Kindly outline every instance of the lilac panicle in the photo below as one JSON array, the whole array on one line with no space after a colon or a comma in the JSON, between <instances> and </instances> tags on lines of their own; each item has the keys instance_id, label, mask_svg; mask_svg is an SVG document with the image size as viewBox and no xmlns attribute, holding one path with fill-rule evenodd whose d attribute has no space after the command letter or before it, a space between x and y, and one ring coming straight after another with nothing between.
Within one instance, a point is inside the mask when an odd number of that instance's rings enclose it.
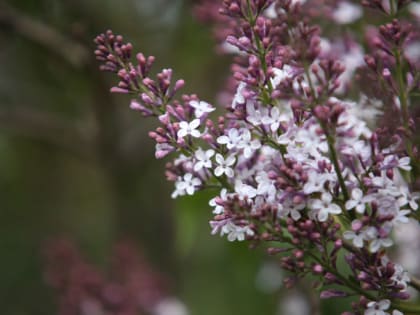
<instances>
[{"instance_id":1,"label":"lilac panicle","mask_svg":"<svg viewBox=\"0 0 420 315\"><path fill-rule=\"evenodd\" d=\"M248 241L253 246L269 241L269 255L278 255L281 266L293 274L284 284L291 287L298 279L311 274L323 288L321 298L341 297L357 294L361 300L351 306L355 314L400 314L399 310L418 310L415 305L405 304L410 277L403 267L390 259L389 248L394 244L393 229L419 217L415 181L419 167L417 150L413 136L416 127L410 107L419 88L418 54L413 53L413 45L420 45L420 23L411 23L400 17L401 11L410 1L391 0L387 6L383 1L311 0L223 0L218 3L207 1L195 9L196 15L207 22L214 23L219 50L233 54L232 74L228 81L233 88L224 92L224 112L213 120L209 117L217 108L195 95L186 95L176 98L176 93L185 84L182 80L172 83L172 70L164 69L152 79L150 73L154 58L138 54L134 64L130 59L132 47L110 31L97 37L96 57L103 63L101 70L116 72L120 82L111 91L132 94L131 108L146 116L156 116L159 126L148 134L156 141L156 158L162 158L170 154L175 158L167 164L165 177L175 185L172 198L191 194L209 188L218 190L209 203L215 215L210 224L213 234L226 235L229 241ZM378 19L387 16L382 25L365 27L365 39L350 30L370 13ZM340 269L336 261L344 254L350 273ZM395 122L390 127L383 124L391 115ZM338 25L346 25L349 31L343 36Z\"/></svg>"}]
</instances>

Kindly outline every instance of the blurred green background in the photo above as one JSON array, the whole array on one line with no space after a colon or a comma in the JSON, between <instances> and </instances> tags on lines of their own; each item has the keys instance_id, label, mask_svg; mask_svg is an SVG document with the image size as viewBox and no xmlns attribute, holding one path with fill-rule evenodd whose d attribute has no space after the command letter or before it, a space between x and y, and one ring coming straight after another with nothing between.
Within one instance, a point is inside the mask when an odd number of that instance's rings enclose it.
<instances>
[{"instance_id":1,"label":"blurred green background","mask_svg":"<svg viewBox=\"0 0 420 315\"><path fill-rule=\"evenodd\" d=\"M198 93L202 99L213 102L229 71L229 60L216 55L209 29L196 22L191 15L192 3L185 0L9 0L0 0L0 238L0 314L15 315L56 314L56 301L54 292L44 284L41 251L46 240L64 236L75 241L88 259L99 266L106 266L113 243L124 236L136 241L157 269L171 279L174 294L186 304L192 315L276 314L278 295L261 292L256 285L257 274L263 265L261 250L250 251L245 244L232 244L223 239L211 236L208 222L211 216L205 195L174 201L170 199L171 185L165 182L163 161L154 160L154 145L146 133L155 125L128 109L128 98L110 95L109 88L115 81L113 75L100 73L93 57L93 37L110 28L134 44L135 49L157 57L157 68L172 67L176 77L187 80L186 93Z\"/></svg>"}]
</instances>

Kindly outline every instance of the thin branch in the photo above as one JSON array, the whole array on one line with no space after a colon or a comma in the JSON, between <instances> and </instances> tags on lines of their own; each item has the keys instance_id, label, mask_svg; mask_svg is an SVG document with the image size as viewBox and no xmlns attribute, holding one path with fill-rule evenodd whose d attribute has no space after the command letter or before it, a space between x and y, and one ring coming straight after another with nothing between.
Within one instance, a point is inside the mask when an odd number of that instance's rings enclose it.
<instances>
[{"instance_id":1,"label":"thin branch","mask_svg":"<svg viewBox=\"0 0 420 315\"><path fill-rule=\"evenodd\" d=\"M410 276L410 278L409 285L415 289L420 292L420 279L416 278L412 276Z\"/></svg>"},{"instance_id":2,"label":"thin branch","mask_svg":"<svg viewBox=\"0 0 420 315\"><path fill-rule=\"evenodd\" d=\"M76 127L74 123L70 123L56 115L38 112L33 110L19 108L7 110L3 106L0 110L0 128L31 139L44 142L65 150L85 159L90 160L95 159L94 145L92 140L89 136L90 132L81 128Z\"/></svg>"},{"instance_id":3,"label":"thin branch","mask_svg":"<svg viewBox=\"0 0 420 315\"><path fill-rule=\"evenodd\" d=\"M17 33L24 37L45 47L59 55L76 68L81 68L87 65L91 59L89 50L86 47L70 38L65 36L53 28L44 23L22 13L14 9L5 3L0 2L0 26L3 25L10 27Z\"/></svg>"}]
</instances>

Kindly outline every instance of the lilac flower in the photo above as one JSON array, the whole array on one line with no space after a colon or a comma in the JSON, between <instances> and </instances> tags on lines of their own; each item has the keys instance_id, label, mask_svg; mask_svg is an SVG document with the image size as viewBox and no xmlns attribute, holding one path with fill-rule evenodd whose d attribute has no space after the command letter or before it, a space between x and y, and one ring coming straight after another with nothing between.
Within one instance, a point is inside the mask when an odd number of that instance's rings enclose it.
<instances>
[{"instance_id":1,"label":"lilac flower","mask_svg":"<svg viewBox=\"0 0 420 315\"><path fill-rule=\"evenodd\" d=\"M321 194L321 199L314 199L310 200L309 205L320 222L325 222L328 218L329 214L340 214L342 211L340 207L336 204L332 202L332 198L331 194L325 192Z\"/></svg>"},{"instance_id":2,"label":"lilac flower","mask_svg":"<svg viewBox=\"0 0 420 315\"><path fill-rule=\"evenodd\" d=\"M195 109L195 114L196 118L200 118L204 115L208 113L212 112L216 109L206 102L202 101L197 101L193 100L195 101L190 101L189 105L193 108Z\"/></svg>"},{"instance_id":3,"label":"lilac flower","mask_svg":"<svg viewBox=\"0 0 420 315\"><path fill-rule=\"evenodd\" d=\"M364 244L364 241L368 239L368 238L365 232L366 229L363 229L363 223L359 220L353 220L351 225L352 227L352 231L345 231L342 236L346 239L352 240L354 246L358 247L359 248L363 248Z\"/></svg>"},{"instance_id":4,"label":"lilac flower","mask_svg":"<svg viewBox=\"0 0 420 315\"><path fill-rule=\"evenodd\" d=\"M333 16L332 16L335 21L340 24L349 24L354 22L360 18L362 16L363 12L361 7L347 1L340 1L337 8L333 13Z\"/></svg>"},{"instance_id":5,"label":"lilac flower","mask_svg":"<svg viewBox=\"0 0 420 315\"><path fill-rule=\"evenodd\" d=\"M252 229L251 230L248 226L240 227L230 222L223 227L221 235L226 234L228 234L227 239L231 242L236 241L234 240L240 241L244 241L246 236L250 236L254 235L254 233Z\"/></svg>"},{"instance_id":6,"label":"lilac flower","mask_svg":"<svg viewBox=\"0 0 420 315\"><path fill-rule=\"evenodd\" d=\"M280 218L284 218L288 216L289 215L294 221L298 221L302 216L301 211L306 207L306 203L295 203L291 200L287 199L281 206L281 207L278 211L278 215Z\"/></svg>"},{"instance_id":7,"label":"lilac flower","mask_svg":"<svg viewBox=\"0 0 420 315\"><path fill-rule=\"evenodd\" d=\"M238 129L232 128L233 129L229 129L228 134L226 135L221 136L217 138L217 143L227 145L225 146L229 149L232 149L238 146L238 145L242 139Z\"/></svg>"},{"instance_id":8,"label":"lilac flower","mask_svg":"<svg viewBox=\"0 0 420 315\"><path fill-rule=\"evenodd\" d=\"M406 171L410 171L411 170L410 159L409 157L405 157L399 158L393 155L389 155L387 156L386 156L382 164L383 164L383 169L394 168L399 168Z\"/></svg>"},{"instance_id":9,"label":"lilac flower","mask_svg":"<svg viewBox=\"0 0 420 315\"><path fill-rule=\"evenodd\" d=\"M303 192L306 194L310 194L316 192L323 192L325 191L325 187L324 187L327 182L333 178L330 174L323 174L325 173L320 174L314 170L310 170L308 173L308 180L305 184L303 188Z\"/></svg>"},{"instance_id":10,"label":"lilac flower","mask_svg":"<svg viewBox=\"0 0 420 315\"><path fill-rule=\"evenodd\" d=\"M363 214L365 211L366 203L367 199L370 200L370 198L365 198L361 189L357 188L353 188L351 195L352 199L348 200L345 205L345 208L348 210L355 208L357 213Z\"/></svg>"},{"instance_id":11,"label":"lilac flower","mask_svg":"<svg viewBox=\"0 0 420 315\"><path fill-rule=\"evenodd\" d=\"M384 311L388 310L391 304L389 300L382 300L377 302L373 301L369 302L367 305L368 308L365 311L364 315L389 315L389 313Z\"/></svg>"},{"instance_id":12,"label":"lilac flower","mask_svg":"<svg viewBox=\"0 0 420 315\"><path fill-rule=\"evenodd\" d=\"M246 129L241 131L242 132L240 141L237 145L238 148L243 149L243 154L245 158L250 158L254 152L260 148L261 148L261 144L259 140L257 139L252 139L252 136L250 131Z\"/></svg>"},{"instance_id":13,"label":"lilac flower","mask_svg":"<svg viewBox=\"0 0 420 315\"><path fill-rule=\"evenodd\" d=\"M205 151L200 148L195 152L195 157L197 161L195 162L194 167L194 171L196 172L204 168L211 168L212 164L211 159L214 156L215 152L214 150L210 149L206 151Z\"/></svg>"},{"instance_id":14,"label":"lilac flower","mask_svg":"<svg viewBox=\"0 0 420 315\"><path fill-rule=\"evenodd\" d=\"M242 182L243 181L238 180L235 184L235 192L237 193L240 200L249 199L250 199L254 198L257 194L257 190L253 187Z\"/></svg>"},{"instance_id":15,"label":"lilac flower","mask_svg":"<svg viewBox=\"0 0 420 315\"><path fill-rule=\"evenodd\" d=\"M189 173L187 173L181 178L179 178L176 184L176 189L172 195L172 198L176 198L177 196L181 196L186 194L191 195L195 194L194 193L201 184L201 180L197 177L193 177L193 174Z\"/></svg>"},{"instance_id":16,"label":"lilac flower","mask_svg":"<svg viewBox=\"0 0 420 315\"><path fill-rule=\"evenodd\" d=\"M392 246L393 242L390 238L386 237L381 237L381 236L377 228L373 227L368 227L365 232L365 234L367 238L370 242L369 247L370 252L374 253L378 252L378 250L382 248L386 248Z\"/></svg>"},{"instance_id":17,"label":"lilac flower","mask_svg":"<svg viewBox=\"0 0 420 315\"><path fill-rule=\"evenodd\" d=\"M346 231L343 233L343 237L348 240L352 240L353 245L357 247L358 248L363 248L364 246L364 240L366 239L365 234L361 231L354 232L352 231Z\"/></svg>"},{"instance_id":18,"label":"lilac flower","mask_svg":"<svg viewBox=\"0 0 420 315\"><path fill-rule=\"evenodd\" d=\"M213 213L216 214L222 214L224 211L224 207L223 205L218 203L218 200L219 198L222 202L227 201L228 196L227 191L227 189L223 188L220 193L220 196L215 197L213 198L209 201L209 205L214 208Z\"/></svg>"},{"instance_id":19,"label":"lilac flower","mask_svg":"<svg viewBox=\"0 0 420 315\"><path fill-rule=\"evenodd\" d=\"M231 178L234 176L234 172L232 167L235 163L236 160L234 156L232 155L229 156L225 159L221 154L217 153L215 157L216 161L218 165L214 170L215 176L219 177L223 175L224 173L227 177Z\"/></svg>"},{"instance_id":20,"label":"lilac flower","mask_svg":"<svg viewBox=\"0 0 420 315\"><path fill-rule=\"evenodd\" d=\"M389 300L381 300L377 302L373 301L369 302L367 305L368 308L365 310L364 315L390 315L390 313L386 311L390 309L391 304ZM404 314L397 310L393 310L391 314L392 315L402 315Z\"/></svg>"},{"instance_id":21,"label":"lilac flower","mask_svg":"<svg viewBox=\"0 0 420 315\"><path fill-rule=\"evenodd\" d=\"M238 86L237 91L232 102L232 103L231 107L234 109L236 108L237 104L244 104L245 102L245 98L243 94L244 91L246 87L246 83L244 82L240 82Z\"/></svg>"},{"instance_id":22,"label":"lilac flower","mask_svg":"<svg viewBox=\"0 0 420 315\"><path fill-rule=\"evenodd\" d=\"M420 193L410 193L410 192L407 186L400 186L399 189L400 193L400 197L398 199L398 203L400 207L404 206L408 204L411 209L413 210L417 210L418 208L418 204L417 200L420 199Z\"/></svg>"},{"instance_id":23,"label":"lilac flower","mask_svg":"<svg viewBox=\"0 0 420 315\"><path fill-rule=\"evenodd\" d=\"M188 135L190 135L193 137L197 138L201 136L201 134L199 130L196 129L200 126L200 120L198 119L194 119L194 120L190 122L182 121L178 124L180 128L177 133L178 138L182 138Z\"/></svg>"}]
</instances>

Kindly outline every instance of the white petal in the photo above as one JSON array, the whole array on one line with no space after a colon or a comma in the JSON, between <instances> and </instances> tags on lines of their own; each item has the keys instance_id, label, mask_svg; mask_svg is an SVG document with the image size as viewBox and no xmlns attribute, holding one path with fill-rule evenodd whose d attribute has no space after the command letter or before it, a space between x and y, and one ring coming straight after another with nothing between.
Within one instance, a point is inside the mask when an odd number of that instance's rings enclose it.
<instances>
[{"instance_id":1,"label":"white petal","mask_svg":"<svg viewBox=\"0 0 420 315\"><path fill-rule=\"evenodd\" d=\"M232 168L226 168L225 171L225 175L226 173L227 177L232 178L234 176L234 172Z\"/></svg>"},{"instance_id":2,"label":"white petal","mask_svg":"<svg viewBox=\"0 0 420 315\"><path fill-rule=\"evenodd\" d=\"M225 163L225 159L224 158L221 154L217 153L215 157L217 163L219 164L223 164Z\"/></svg>"},{"instance_id":3,"label":"white petal","mask_svg":"<svg viewBox=\"0 0 420 315\"><path fill-rule=\"evenodd\" d=\"M194 129L194 130L191 131L191 136L197 138L199 138L201 135L200 131Z\"/></svg>"},{"instance_id":4,"label":"white petal","mask_svg":"<svg viewBox=\"0 0 420 315\"><path fill-rule=\"evenodd\" d=\"M205 156L208 158L210 158L214 155L215 151L211 149L210 149L205 152Z\"/></svg>"},{"instance_id":5,"label":"white petal","mask_svg":"<svg viewBox=\"0 0 420 315\"><path fill-rule=\"evenodd\" d=\"M177 136L178 138L182 138L186 136L187 134L187 133L186 129L180 129L179 131L178 129Z\"/></svg>"},{"instance_id":6,"label":"white petal","mask_svg":"<svg viewBox=\"0 0 420 315\"><path fill-rule=\"evenodd\" d=\"M217 168L216 166L215 172L214 170L215 176L220 177L224 172L224 168L220 166L218 166Z\"/></svg>"},{"instance_id":7,"label":"white petal","mask_svg":"<svg viewBox=\"0 0 420 315\"><path fill-rule=\"evenodd\" d=\"M323 209L321 209L318 214L318 216L317 216L319 221L321 222L325 222L328 218L328 212Z\"/></svg>"},{"instance_id":8,"label":"white petal","mask_svg":"<svg viewBox=\"0 0 420 315\"><path fill-rule=\"evenodd\" d=\"M200 119L195 119L189 124L190 128L195 129L200 125Z\"/></svg>"},{"instance_id":9,"label":"white petal","mask_svg":"<svg viewBox=\"0 0 420 315\"><path fill-rule=\"evenodd\" d=\"M353 189L351 194L353 199L357 200L361 200L363 196L363 193L361 189L357 188Z\"/></svg>"},{"instance_id":10,"label":"white petal","mask_svg":"<svg viewBox=\"0 0 420 315\"><path fill-rule=\"evenodd\" d=\"M217 138L217 143L222 144L226 144L230 142L230 139L225 135L223 135Z\"/></svg>"},{"instance_id":11,"label":"white petal","mask_svg":"<svg viewBox=\"0 0 420 315\"><path fill-rule=\"evenodd\" d=\"M331 204L328 208L329 213L334 214L340 214L342 211L340 207L336 204Z\"/></svg>"},{"instance_id":12,"label":"white petal","mask_svg":"<svg viewBox=\"0 0 420 315\"><path fill-rule=\"evenodd\" d=\"M226 160L226 165L228 166L232 166L235 162L236 160L234 156L233 155L229 156Z\"/></svg>"},{"instance_id":13,"label":"white petal","mask_svg":"<svg viewBox=\"0 0 420 315\"><path fill-rule=\"evenodd\" d=\"M353 200L348 200L345 204L345 208L348 210L353 209L358 203L357 201Z\"/></svg>"}]
</instances>

